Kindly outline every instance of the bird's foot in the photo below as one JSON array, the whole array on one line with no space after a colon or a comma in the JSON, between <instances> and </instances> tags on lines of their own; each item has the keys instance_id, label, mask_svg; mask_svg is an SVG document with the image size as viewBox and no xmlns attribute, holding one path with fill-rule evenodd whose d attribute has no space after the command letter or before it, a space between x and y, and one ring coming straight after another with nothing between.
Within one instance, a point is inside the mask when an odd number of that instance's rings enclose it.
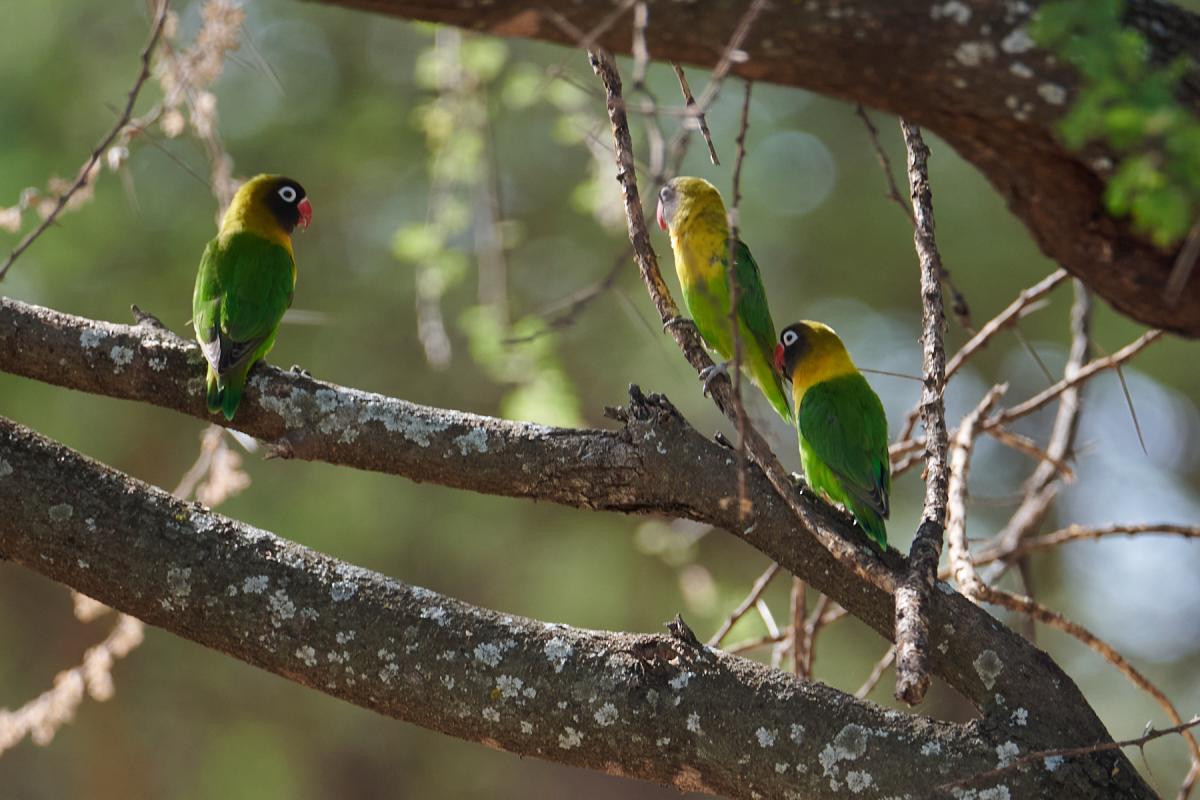
<instances>
[{"instance_id":1,"label":"bird's foot","mask_svg":"<svg viewBox=\"0 0 1200 800\"><path fill-rule=\"evenodd\" d=\"M665 321L662 327L664 332L668 332L673 327L692 322L689 318L682 316L674 316Z\"/></svg>"},{"instance_id":2,"label":"bird's foot","mask_svg":"<svg viewBox=\"0 0 1200 800\"><path fill-rule=\"evenodd\" d=\"M312 374L308 370L304 368L299 365L293 364L290 369L290 372L307 378L312 378Z\"/></svg>"},{"instance_id":3,"label":"bird's foot","mask_svg":"<svg viewBox=\"0 0 1200 800\"><path fill-rule=\"evenodd\" d=\"M729 377L729 367L732 362L727 361L720 362L704 369L700 372L698 377L703 383L703 392L704 396L708 396L711 390L711 382L721 376Z\"/></svg>"}]
</instances>

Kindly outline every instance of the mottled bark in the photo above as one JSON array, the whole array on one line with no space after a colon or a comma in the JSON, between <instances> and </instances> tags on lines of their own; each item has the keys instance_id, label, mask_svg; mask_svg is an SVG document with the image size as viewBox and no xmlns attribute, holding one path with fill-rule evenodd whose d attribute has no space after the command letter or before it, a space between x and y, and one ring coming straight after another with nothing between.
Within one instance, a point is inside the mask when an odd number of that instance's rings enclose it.
<instances>
[{"instance_id":1,"label":"mottled bark","mask_svg":"<svg viewBox=\"0 0 1200 800\"><path fill-rule=\"evenodd\" d=\"M235 426L292 455L498 495L542 499L582 508L668 515L702 521L729 530L841 604L887 638L893 634L893 597L857 576L796 523L794 515L756 468L746 476L752 517L739 522L736 505L737 465L731 451L701 436L663 399L634 392L620 431L557 429L432 408L337 386L263 365L255 370ZM403 591L363 571L347 567L259 532L218 555L219 537L192 541L197 532L230 535L243 529L196 506L174 506L175 501L10 425L0 445L0 508L17 511L0 515L0 553L144 618L288 675L325 690L326 674L297 670L293 654L308 645L328 670L329 641L340 605L324 584L379 588L378 601L404 612ZM1045 654L941 582L930 597L929 620L939 645L930 652L930 668L980 707L984 717L969 729L986 740L996 735L1007 753L1108 741L1109 735L1073 682ZM96 322L0 298L0 370L94 393L155 404L205 419L201 357L196 346L152 325L127 326ZM1127 760L1118 753L1099 753L1036 778L1075 784L1117 773L1102 796L1150 796ZM256 635L229 639L231 629L258 630L237 618L269 613L269 599L281 588L294 609L286 627L306 636L265 652ZM846 518L804 495L799 498L827 535L860 542ZM190 572L187 607L166 615L159 601L173 602L167 564ZM724 705L719 692L709 702L749 717L775 702L769 698ZM276 574L265 597L246 597L245 579ZM165 593L120 585L141 574L166 583ZM908 562L890 550L883 564L898 582ZM658 780L674 779L622 761L614 769ZM424 725L438 709L405 707L404 717ZM161 527L137 521L148 505L165 513ZM219 615L209 607L231 585L238 591ZM67 526L54 551L41 539L57 530L54 523ZM704 772L704 785L726 793L721 776ZM402 652L406 626L397 623L390 632ZM102 538L88 530L88 520L107 520ZM570 749L544 752L545 757L583 757ZM522 753L511 741L489 732L489 737ZM121 550L114 536L132 537ZM467 728L437 727L464 736ZM909 762L918 762L920 749L909 751ZM25 482L37 463L39 478ZM845 779L822 773L826 783ZM113 558L112 570L97 567ZM741 773L735 760L725 768Z\"/></svg>"},{"instance_id":2,"label":"mottled bark","mask_svg":"<svg viewBox=\"0 0 1200 800\"><path fill-rule=\"evenodd\" d=\"M771 3L760 15L742 48L748 55L732 72L759 81L795 86L892 112L937 133L983 173L1030 230L1041 249L1123 313L1146 324L1200 337L1200 278L1189 281L1175 305L1164 302L1163 294L1175 254L1158 249L1104 209L1103 190L1112 169L1111 156L1096 147L1081 154L1067 151L1052 131L1078 90L1079 79L1070 67L1034 45L1027 27L1040 1L988 0L954 3L933 0L809 0ZM610 3L554 0L532 4L515 0L319 0L405 18L447 23L491 34L577 44L570 30L591 31L614 10ZM651 0L646 36L650 57L712 67L720 61L725 46L747 4L716 0ZM1160 59L1187 52L1200 60L1200 17L1158 0L1130 0L1127 21L1146 36ZM593 43L615 52L630 53L632 24L625 16L604 30ZM1200 77L1194 74L1183 83L1180 95L1193 110L1200 110Z\"/></svg>"}]
</instances>

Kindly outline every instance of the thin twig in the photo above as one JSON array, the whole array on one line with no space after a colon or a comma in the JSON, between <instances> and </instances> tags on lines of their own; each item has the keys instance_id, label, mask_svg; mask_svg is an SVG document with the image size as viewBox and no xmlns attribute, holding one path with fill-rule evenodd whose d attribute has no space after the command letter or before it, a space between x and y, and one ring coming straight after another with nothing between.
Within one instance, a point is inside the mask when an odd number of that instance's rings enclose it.
<instances>
[{"instance_id":1,"label":"thin twig","mask_svg":"<svg viewBox=\"0 0 1200 800\"><path fill-rule=\"evenodd\" d=\"M752 82L746 80L739 132L736 141L736 156L732 179L731 202L728 211L728 245L726 278L730 299L730 305L727 316L733 344L733 398L738 434L737 454L738 458L738 476L737 497L739 518L743 520L748 512L746 480L747 458L745 439L747 416L741 392L742 384L743 343L740 329L739 312L742 290L737 274L736 247L739 235L739 218L738 211L741 197L740 188L741 172L746 152L745 141L748 127Z\"/></svg>"},{"instance_id":2,"label":"thin twig","mask_svg":"<svg viewBox=\"0 0 1200 800\"><path fill-rule=\"evenodd\" d=\"M679 63L672 61L671 65L679 82L682 93L684 97L687 111L693 115L708 149L710 160L713 165L719 165L720 161L711 135L704 110L698 107L685 74Z\"/></svg>"},{"instance_id":3,"label":"thin twig","mask_svg":"<svg viewBox=\"0 0 1200 800\"><path fill-rule=\"evenodd\" d=\"M1007 388L1005 383L992 388L974 410L965 417L960 425L951 448L949 485L948 489L946 535L948 543L950 565L956 581L964 595L977 603L986 589L973 567L966 534L966 522L968 487L968 473L973 446L980 432L980 422Z\"/></svg>"},{"instance_id":4,"label":"thin twig","mask_svg":"<svg viewBox=\"0 0 1200 800\"><path fill-rule=\"evenodd\" d=\"M941 793L948 793L955 788L993 779L1011 771L1023 768L1031 764L1052 759L1063 759L1096 752L1114 750L1132 746L1141 747L1153 740L1175 734L1183 734L1200 724L1200 716L1195 716L1190 720L1162 730L1152 729L1141 737L1120 741L1101 742L1092 745L1034 752L1020 758L1014 759L995 769L983 773L979 773L960 780L939 785L934 790Z\"/></svg>"},{"instance_id":5,"label":"thin twig","mask_svg":"<svg viewBox=\"0 0 1200 800\"><path fill-rule=\"evenodd\" d=\"M1012 449L1022 453L1040 462L1049 463L1064 481L1071 482L1075 480L1074 470L1063 459L1055 457L1037 444L1032 438L1001 428L993 428L988 433L1000 443Z\"/></svg>"},{"instance_id":6,"label":"thin twig","mask_svg":"<svg viewBox=\"0 0 1200 800\"><path fill-rule=\"evenodd\" d=\"M151 57L162 32L168 6L167 0L159 3L154 19L150 36L140 55L141 66L137 77L127 96L127 102L117 121L93 151L70 187L58 197L54 207L36 228L26 235L10 253L0 268L0 280L2 280L16 259L48 228L54 223L73 195L90 181L102 155L132 118L133 109L142 88L151 75Z\"/></svg>"},{"instance_id":7,"label":"thin twig","mask_svg":"<svg viewBox=\"0 0 1200 800\"><path fill-rule=\"evenodd\" d=\"M1015 559L1034 552L1054 548L1074 541L1097 540L1119 536L1133 536L1147 534L1180 536L1186 538L1200 538L1200 526L1171 523L1138 523L1134 524L1112 524L1100 526L1083 526L1074 524L1062 529L1035 537L1025 539L1013 550L991 549L976 555L974 560L977 565L983 565L1001 559Z\"/></svg>"},{"instance_id":8,"label":"thin twig","mask_svg":"<svg viewBox=\"0 0 1200 800\"><path fill-rule=\"evenodd\" d=\"M876 663L871 672L860 688L855 692L855 696L860 699L865 699L874 689L878 684L887 670L893 663L895 659L896 648L893 644Z\"/></svg>"},{"instance_id":9,"label":"thin twig","mask_svg":"<svg viewBox=\"0 0 1200 800\"><path fill-rule=\"evenodd\" d=\"M943 337L945 322L941 285L942 265L934 234L935 227L927 163L930 154L918 127L902 119L900 123L908 154L908 173L915 220L914 241L920 264L920 283L922 306L923 385L920 408L926 435L926 488L921 521L911 546L909 570L895 596L895 631L897 675L895 697L911 705L922 702L929 685L929 627L926 608L942 550L947 498L947 435L943 397L945 381L946 359Z\"/></svg>"},{"instance_id":10,"label":"thin twig","mask_svg":"<svg viewBox=\"0 0 1200 800\"><path fill-rule=\"evenodd\" d=\"M707 643L709 647L717 647L733 627L758 601L780 570L780 566L776 563L772 563L756 580L747 596L726 619Z\"/></svg>"},{"instance_id":11,"label":"thin twig","mask_svg":"<svg viewBox=\"0 0 1200 800\"><path fill-rule=\"evenodd\" d=\"M802 678L811 678L808 668L808 641L805 635L806 598L807 582L801 578L793 577L790 599L791 623L791 646L793 665L793 672Z\"/></svg>"},{"instance_id":12,"label":"thin twig","mask_svg":"<svg viewBox=\"0 0 1200 800\"><path fill-rule=\"evenodd\" d=\"M1175 306L1189 280L1197 262L1200 257L1200 218L1198 218L1190 230L1183 246L1180 250L1163 290L1163 298L1169 306Z\"/></svg>"}]
</instances>

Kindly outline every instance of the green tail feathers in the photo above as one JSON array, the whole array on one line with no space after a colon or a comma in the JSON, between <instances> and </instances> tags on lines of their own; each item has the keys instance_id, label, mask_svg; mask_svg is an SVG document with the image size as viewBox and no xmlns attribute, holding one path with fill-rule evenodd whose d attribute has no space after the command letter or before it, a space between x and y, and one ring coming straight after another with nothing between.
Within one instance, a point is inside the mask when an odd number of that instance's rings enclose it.
<instances>
[{"instance_id":1,"label":"green tail feathers","mask_svg":"<svg viewBox=\"0 0 1200 800\"><path fill-rule=\"evenodd\" d=\"M245 375L229 375L222 381L210 367L207 377L207 386L206 399L208 411L213 414L221 413L227 421L232 421L239 405L244 387Z\"/></svg>"},{"instance_id":2,"label":"green tail feathers","mask_svg":"<svg viewBox=\"0 0 1200 800\"><path fill-rule=\"evenodd\" d=\"M776 373L772 373L772 381L767 388L763 388L763 394L781 417L790 425L794 424L794 419L781 378Z\"/></svg>"},{"instance_id":3,"label":"green tail feathers","mask_svg":"<svg viewBox=\"0 0 1200 800\"><path fill-rule=\"evenodd\" d=\"M879 513L869 507L852 500L849 504L849 509L858 525L879 548L884 553L887 549L887 538L885 522Z\"/></svg>"}]
</instances>

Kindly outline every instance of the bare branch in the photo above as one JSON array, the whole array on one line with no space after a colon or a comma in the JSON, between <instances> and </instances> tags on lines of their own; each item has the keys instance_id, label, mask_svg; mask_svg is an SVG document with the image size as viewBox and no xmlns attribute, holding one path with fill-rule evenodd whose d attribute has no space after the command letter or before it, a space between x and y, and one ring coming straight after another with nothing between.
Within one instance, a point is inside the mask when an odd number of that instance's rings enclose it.
<instances>
[{"instance_id":1,"label":"bare branch","mask_svg":"<svg viewBox=\"0 0 1200 800\"><path fill-rule=\"evenodd\" d=\"M749 610L755 606L779 571L779 565L773 562L756 580L746 598L739 604L708 641L708 645L714 647L719 646L731 629Z\"/></svg>"},{"instance_id":2,"label":"bare branch","mask_svg":"<svg viewBox=\"0 0 1200 800\"><path fill-rule=\"evenodd\" d=\"M911 706L923 700L930 681L928 662L929 630L926 608L935 580L943 543L947 496L947 434L943 396L945 383L946 359L943 335L945 320L941 288L942 265L935 238L935 227L927 163L930 154L918 128L902 119L900 123L908 154L908 174L915 220L914 241L920 264L920 282L922 305L923 386L920 406L926 442L927 475L921 522L910 548L910 571L895 595L896 659L897 672L895 696Z\"/></svg>"},{"instance_id":3,"label":"bare branch","mask_svg":"<svg viewBox=\"0 0 1200 800\"><path fill-rule=\"evenodd\" d=\"M54 223L73 195L97 176L101 157L112 143L131 120L134 106L142 88L150 76L151 57L161 35L168 8L167 0L159 0L149 38L140 56L141 65L139 73L127 95L126 104L117 121L92 152L70 187L59 195L53 208L37 227L28 233L9 254L0 268L0 280L2 280L14 262L42 233Z\"/></svg>"},{"instance_id":4,"label":"bare branch","mask_svg":"<svg viewBox=\"0 0 1200 800\"><path fill-rule=\"evenodd\" d=\"M708 125L705 111L698 106L682 67L676 62L672 62L671 65L679 82L682 93L684 97L686 110L695 117L696 123L707 146L710 160L713 165L719 165L720 163Z\"/></svg>"}]
</instances>

